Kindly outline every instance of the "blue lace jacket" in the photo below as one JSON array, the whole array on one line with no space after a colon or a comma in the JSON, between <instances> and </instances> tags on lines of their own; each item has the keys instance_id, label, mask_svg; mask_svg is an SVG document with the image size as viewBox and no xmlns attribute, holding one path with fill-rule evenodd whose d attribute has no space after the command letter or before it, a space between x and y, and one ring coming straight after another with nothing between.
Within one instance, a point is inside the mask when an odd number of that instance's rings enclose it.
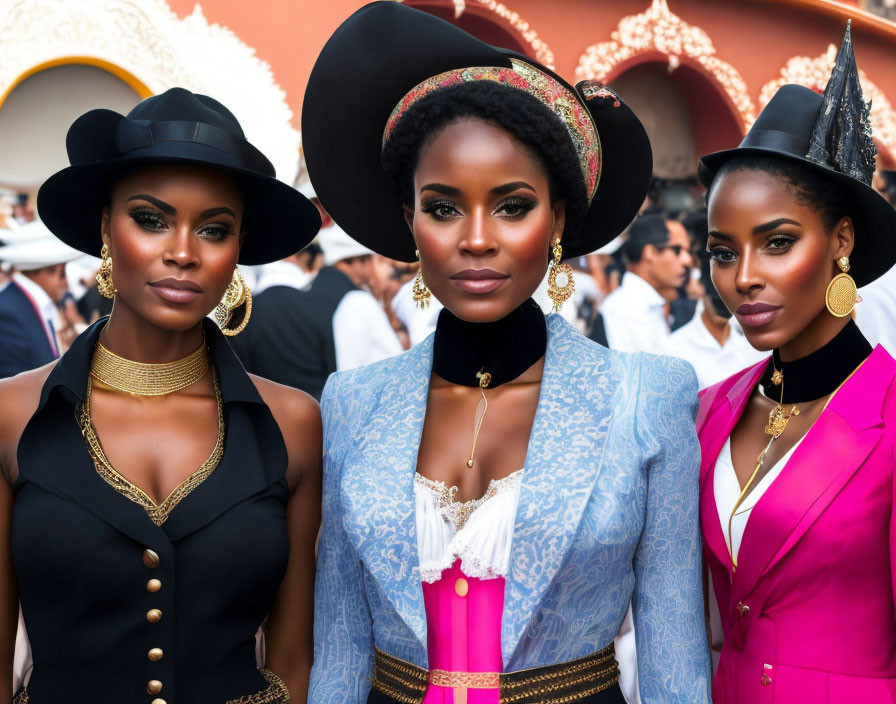
<instances>
[{"instance_id":1,"label":"blue lace jacket","mask_svg":"<svg viewBox=\"0 0 896 704\"><path fill-rule=\"evenodd\" d=\"M694 427L697 388L694 372L686 362L645 354L621 354L592 343L557 315L548 316L548 343L541 391L529 445L514 532L501 635L505 672L570 661L601 649L613 640L632 600L638 652L640 691L644 704L708 703L710 672L703 614L698 517L698 445ZM323 524L318 555L314 620L315 654L309 701L313 704L364 704L369 693L375 645L389 654L427 668L426 622L416 546L413 480L432 364L432 336L408 352L376 364L331 376L323 394L324 450Z\"/></svg>"}]
</instances>

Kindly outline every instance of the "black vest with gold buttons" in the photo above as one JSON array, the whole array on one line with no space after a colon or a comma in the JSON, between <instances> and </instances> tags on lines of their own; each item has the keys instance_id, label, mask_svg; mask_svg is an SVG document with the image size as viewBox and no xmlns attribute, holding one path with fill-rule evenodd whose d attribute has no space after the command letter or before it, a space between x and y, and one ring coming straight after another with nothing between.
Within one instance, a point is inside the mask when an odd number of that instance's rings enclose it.
<instances>
[{"instance_id":1,"label":"black vest with gold buttons","mask_svg":"<svg viewBox=\"0 0 896 704\"><path fill-rule=\"evenodd\" d=\"M80 431L77 414L83 401L92 354L104 320L84 332L55 366L43 388L38 408L20 439L12 525L12 547L21 605L35 663L21 700L36 704L226 704L231 701L285 703L277 678L256 668L255 635L269 611L287 564L286 504L288 499L286 450L278 425L222 335L209 323L205 331L213 363L218 371L226 428L223 457L213 472L175 506L161 526L151 520L145 509L114 488L97 471Z\"/></svg>"}]
</instances>

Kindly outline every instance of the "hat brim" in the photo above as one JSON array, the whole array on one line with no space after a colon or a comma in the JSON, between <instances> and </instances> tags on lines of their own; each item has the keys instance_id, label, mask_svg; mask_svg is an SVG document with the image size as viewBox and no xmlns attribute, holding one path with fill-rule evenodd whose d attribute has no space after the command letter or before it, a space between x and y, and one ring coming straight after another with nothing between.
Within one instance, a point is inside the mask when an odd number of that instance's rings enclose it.
<instances>
[{"instance_id":1,"label":"hat brim","mask_svg":"<svg viewBox=\"0 0 896 704\"><path fill-rule=\"evenodd\" d=\"M158 164L199 165L227 172L235 178L244 196L244 220L247 225L247 237L240 251L239 264L251 265L269 263L292 255L311 242L321 225L320 215L315 205L293 188L271 177L241 167L233 156L207 145L187 142L161 142L148 149L122 155L113 149L115 126L122 116L108 110L95 110L79 118L68 133L69 153L73 142L89 145L93 150L94 161L66 167L46 180L38 192L37 209L44 224L63 242L86 254L98 257L102 244L100 233L101 213L111 176L120 169Z\"/></svg>"},{"instance_id":2,"label":"hat brim","mask_svg":"<svg viewBox=\"0 0 896 704\"><path fill-rule=\"evenodd\" d=\"M415 261L415 246L404 216L400 196L381 165L382 132L394 107L416 84L443 72L476 66L511 67L510 57L519 58L553 77L582 98L571 85L541 64L518 53L490 46L440 18L393 2L378 2L363 7L344 22L327 42L311 72L303 104L302 131L306 163L317 194L329 215L353 238L380 254L401 261ZM613 239L629 225L644 201L652 173L652 154L647 134L636 115L621 101L608 108L603 101L583 101L594 118L602 148L601 178L580 232L563 249L564 258L590 253Z\"/></svg>"},{"instance_id":3,"label":"hat brim","mask_svg":"<svg viewBox=\"0 0 896 704\"><path fill-rule=\"evenodd\" d=\"M755 147L740 147L708 154L701 159L698 168L698 178L708 190L719 169L728 161L746 155L766 155L778 157L800 164L833 181L848 191L853 201L851 216L856 234L853 252L850 256L850 275L859 287L867 285L887 272L896 262L896 209L875 190L849 175L838 172L784 150Z\"/></svg>"}]
</instances>

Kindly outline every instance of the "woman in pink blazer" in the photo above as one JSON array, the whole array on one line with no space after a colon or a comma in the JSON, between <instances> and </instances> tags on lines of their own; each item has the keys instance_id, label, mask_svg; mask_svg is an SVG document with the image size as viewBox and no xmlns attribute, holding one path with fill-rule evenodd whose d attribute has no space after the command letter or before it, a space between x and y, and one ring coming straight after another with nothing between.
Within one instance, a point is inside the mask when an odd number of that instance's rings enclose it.
<instances>
[{"instance_id":1,"label":"woman in pink blazer","mask_svg":"<svg viewBox=\"0 0 896 704\"><path fill-rule=\"evenodd\" d=\"M848 31L825 96L799 86L782 86L738 148L703 157L699 174L708 190L712 282L756 349L772 351L772 357L702 392L697 425L702 451L700 482L701 522L707 563L723 626L724 640L713 692L715 704L896 703L896 656L894 470L896 459L896 362L881 346L873 350L849 315L857 299L855 285L864 285L886 271L896 261L896 212L870 186L875 154Z\"/></svg>"}]
</instances>

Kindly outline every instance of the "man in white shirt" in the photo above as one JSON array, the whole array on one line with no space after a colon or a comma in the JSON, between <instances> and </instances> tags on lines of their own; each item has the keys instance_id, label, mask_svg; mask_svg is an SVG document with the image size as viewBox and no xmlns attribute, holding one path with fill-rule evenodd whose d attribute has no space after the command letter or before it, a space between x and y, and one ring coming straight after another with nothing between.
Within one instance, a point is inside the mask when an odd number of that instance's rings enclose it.
<instances>
[{"instance_id":1,"label":"man in white shirt","mask_svg":"<svg viewBox=\"0 0 896 704\"><path fill-rule=\"evenodd\" d=\"M317 243L313 242L302 250L290 256L278 261L256 267L257 277L255 284L251 288L255 296L274 286L285 286L297 289L306 288L311 282L323 263L322 251Z\"/></svg>"},{"instance_id":2,"label":"man in white shirt","mask_svg":"<svg viewBox=\"0 0 896 704\"><path fill-rule=\"evenodd\" d=\"M767 357L769 353L757 351L751 346L721 299L711 281L708 257L701 266L701 282L705 292L691 321L671 334L658 352L683 359L692 365L697 375L699 388L704 389Z\"/></svg>"},{"instance_id":3,"label":"man in white shirt","mask_svg":"<svg viewBox=\"0 0 896 704\"><path fill-rule=\"evenodd\" d=\"M671 333L666 314L666 305L678 296L677 290L685 281L693 262L690 250L690 240L684 226L679 222L665 219L661 214L651 213L638 217L630 227L623 251L627 261L627 269L620 286L602 302L600 309L610 348L626 352L655 351Z\"/></svg>"},{"instance_id":4,"label":"man in white shirt","mask_svg":"<svg viewBox=\"0 0 896 704\"><path fill-rule=\"evenodd\" d=\"M0 261L12 267L14 273L0 294L0 379L44 365L58 358L62 351L59 336L63 323L58 306L67 290L66 263L80 257L81 253L62 243L40 221L34 221L19 228L10 244L0 247Z\"/></svg>"},{"instance_id":5,"label":"man in white shirt","mask_svg":"<svg viewBox=\"0 0 896 704\"><path fill-rule=\"evenodd\" d=\"M334 223L319 231L316 241L323 252L324 266L303 289L288 285L273 285L258 296L250 323L242 334L232 339L232 345L248 371L302 390L319 399L327 379L331 373L371 363L404 351L383 308L372 294L362 288L368 285L372 271L371 251L353 240Z\"/></svg>"},{"instance_id":6,"label":"man in white shirt","mask_svg":"<svg viewBox=\"0 0 896 704\"><path fill-rule=\"evenodd\" d=\"M885 274L859 291L862 301L855 307L856 317L856 322L862 332L872 345L881 344L891 355L896 356L896 267L893 267Z\"/></svg>"}]
</instances>

